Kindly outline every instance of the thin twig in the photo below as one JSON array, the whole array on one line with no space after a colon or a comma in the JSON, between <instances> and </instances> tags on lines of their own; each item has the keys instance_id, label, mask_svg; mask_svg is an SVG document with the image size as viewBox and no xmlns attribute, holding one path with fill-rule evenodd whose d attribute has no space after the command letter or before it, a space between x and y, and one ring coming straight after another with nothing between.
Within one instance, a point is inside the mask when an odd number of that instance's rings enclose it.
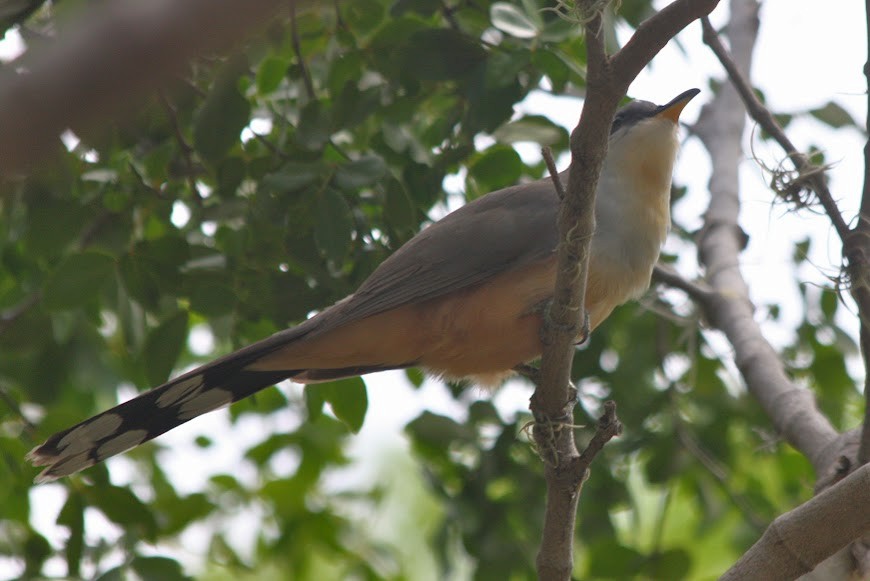
<instances>
[{"instance_id":1,"label":"thin twig","mask_svg":"<svg viewBox=\"0 0 870 581\"><path fill-rule=\"evenodd\" d=\"M340 7L340 0L333 0L333 6L335 14L336 20L336 27L339 29L346 29L346 24L341 14Z\"/></svg>"},{"instance_id":2,"label":"thin twig","mask_svg":"<svg viewBox=\"0 0 870 581\"><path fill-rule=\"evenodd\" d=\"M292 3L290 9L291 35L291 40L294 52L296 56L303 80L307 95L312 100L316 99L316 94L310 74L302 54L297 22L296 4Z\"/></svg>"},{"instance_id":3,"label":"thin twig","mask_svg":"<svg viewBox=\"0 0 870 581\"><path fill-rule=\"evenodd\" d=\"M862 307L866 307L870 301L866 284L868 260L866 247L870 228L868 220L870 216L870 138L864 145L864 157L865 171L859 220L855 227L853 237L854 242L849 252L850 264L856 271L860 268L864 276L851 276L853 295L858 294L860 315L866 314ZM860 337L861 352L866 373L864 385L865 409L857 460L860 465L870 462L870 327L866 316L861 316ZM865 1L865 13L868 47L868 56L864 68L864 73L868 88L867 97L868 101L867 105L868 115L865 128L870 132L870 0Z\"/></svg>"},{"instance_id":4,"label":"thin twig","mask_svg":"<svg viewBox=\"0 0 870 581\"><path fill-rule=\"evenodd\" d=\"M185 176L190 190L197 204L201 206L203 202L202 196L197 188L195 174L196 172L193 160L193 147L189 144L185 138L177 116L177 112L175 108L166 96L165 91L158 91L159 98L173 129L174 136L182 156L185 167Z\"/></svg>"},{"instance_id":5,"label":"thin twig","mask_svg":"<svg viewBox=\"0 0 870 581\"><path fill-rule=\"evenodd\" d=\"M82 231L79 236L78 245L81 250L83 250L90 246L102 229L112 221L117 216L117 212L106 210L102 210Z\"/></svg>"},{"instance_id":6,"label":"thin twig","mask_svg":"<svg viewBox=\"0 0 870 581\"><path fill-rule=\"evenodd\" d=\"M757 514L753 510L749 501L745 496L734 491L729 485L729 475L727 469L720 464L696 439L679 416L679 412L675 412L673 416L676 428L676 433L679 441L682 445L707 471L717 483L721 489L744 516L750 526L760 532L764 530L768 523Z\"/></svg>"},{"instance_id":7,"label":"thin twig","mask_svg":"<svg viewBox=\"0 0 870 581\"><path fill-rule=\"evenodd\" d=\"M160 189L153 186L146 181L144 177L132 161L127 164L127 168L136 178L140 186L149 191L159 199L168 199L166 193Z\"/></svg>"},{"instance_id":8,"label":"thin twig","mask_svg":"<svg viewBox=\"0 0 870 581\"><path fill-rule=\"evenodd\" d=\"M0 385L0 398L22 423L27 436L31 441L35 441L38 433L37 428L24 414L17 402L8 392L5 386Z\"/></svg>"},{"instance_id":9,"label":"thin twig","mask_svg":"<svg viewBox=\"0 0 870 581\"><path fill-rule=\"evenodd\" d=\"M661 282L684 292L705 308L709 307L711 301L715 295L715 292L705 284L690 281L684 278L675 271L670 268L659 263L654 268L652 278L653 282Z\"/></svg>"},{"instance_id":10,"label":"thin twig","mask_svg":"<svg viewBox=\"0 0 870 581\"><path fill-rule=\"evenodd\" d=\"M708 45L720 61L730 80L743 101L750 116L770 134L784 150L798 172L802 175L812 174L808 181L835 228L840 238L845 242L849 235L850 231L825 181L825 176L819 172L817 167L810 163L806 156L798 150L786 135L769 110L758 100L751 86L736 65L711 24L708 18L704 17L702 21L704 43Z\"/></svg>"},{"instance_id":11,"label":"thin twig","mask_svg":"<svg viewBox=\"0 0 870 581\"><path fill-rule=\"evenodd\" d=\"M272 154L282 159L287 160L292 159L287 153L283 151L270 141L264 136L253 131L254 138L267 148Z\"/></svg>"},{"instance_id":12,"label":"thin twig","mask_svg":"<svg viewBox=\"0 0 870 581\"><path fill-rule=\"evenodd\" d=\"M19 304L0 314L0 335L19 319L23 316L41 300L41 290L31 294Z\"/></svg>"},{"instance_id":13,"label":"thin twig","mask_svg":"<svg viewBox=\"0 0 870 581\"><path fill-rule=\"evenodd\" d=\"M552 153L552 149L548 146L544 146L541 150L542 155L547 167L556 192L560 200L564 200L566 194L564 185L559 177L559 173Z\"/></svg>"},{"instance_id":14,"label":"thin twig","mask_svg":"<svg viewBox=\"0 0 870 581\"><path fill-rule=\"evenodd\" d=\"M578 461L578 465L585 472L588 468L595 457L603 448L605 444L613 438L622 434L623 427L616 414L616 402L609 400L604 403L604 410L602 415L599 419L597 430L588 444L581 454Z\"/></svg>"},{"instance_id":15,"label":"thin twig","mask_svg":"<svg viewBox=\"0 0 870 581\"><path fill-rule=\"evenodd\" d=\"M448 26L455 30L460 30L459 24L454 15L456 10L454 7L450 6L443 0L440 2L442 14L447 22Z\"/></svg>"}]
</instances>

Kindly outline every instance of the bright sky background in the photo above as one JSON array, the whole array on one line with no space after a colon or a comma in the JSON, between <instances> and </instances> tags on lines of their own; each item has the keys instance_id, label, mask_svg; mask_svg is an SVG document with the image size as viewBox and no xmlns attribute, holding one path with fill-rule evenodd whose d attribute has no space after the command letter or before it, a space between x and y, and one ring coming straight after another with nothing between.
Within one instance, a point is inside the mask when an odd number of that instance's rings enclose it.
<instances>
[{"instance_id":1,"label":"bright sky background","mask_svg":"<svg viewBox=\"0 0 870 581\"><path fill-rule=\"evenodd\" d=\"M764 92L769 106L776 112L795 112L820 107L832 99L845 108L862 124L865 118L866 88L862 68L867 55L862 2L838 2L829 6L806 0L767 0L762 6L760 38L755 51L753 82ZM756 305L781 303L783 324L764 323L764 331L779 345L787 340L791 326L802 317L791 257L793 241L812 236L811 260L815 267L801 270L799 280L824 284L826 275L835 274L840 263L840 245L826 218L812 213L788 214L782 206L773 206L765 174L749 159L742 169L742 225L750 236L750 244L742 258L743 271L750 284ZM427 381L421 390L410 389L401 371L367 375L370 405L365 425L349 450L357 461L331 482L335 490L374 480L388 451L407 448L402 427L425 409L463 419L466 407L456 403L439 382ZM264 430L287 430L300 420L289 410L265 420L246 417L235 426L229 424L226 412L211 413L160 437L161 460L181 491L199 491L211 473L229 471L241 479L254 480L253 470L240 460L243 449L261 438ZM684 111L682 119L692 125L709 94L708 77L723 78L718 62L701 42L701 24L694 23L678 37L683 48L670 44L632 85L629 96L662 103L692 86L705 90ZM857 213L863 175L863 134L853 129L834 131L813 120L792 123L787 132L799 148L821 147L835 166L831 173L831 188L848 220ZM675 221L690 229L697 229L706 203L709 161L696 140L687 140L674 175L676 183L689 186L689 195L674 208ZM57 485L36 488L31 499L37 529L59 545L66 530L53 525L64 498ZM522 110L544 114L569 128L575 124L582 106L576 99L556 98L541 93L528 98ZM518 382L508 384L493 397L498 407L507 416L526 409L530 389ZM246 546L257 532L256 523L242 515L234 525L230 536ZM205 549L203 536L192 532L184 537L182 560L195 566L195 555ZM775 146L755 140L755 152L773 166L783 156ZM123 456L110 460L116 483L128 482L130 464ZM280 473L292 473L297 461L289 452L275 462ZM0 59L16 52L16 37L11 33L0 45ZM207 434L216 444L205 451L191 444L197 434ZM106 524L97 528L114 538L116 529L92 510L87 516ZM724 1L714 14L714 25L724 23L727 5ZM686 276L693 276L694 257L688 255L681 264ZM282 388L292 398L301 398L301 386L289 385ZM57 561L50 572L63 574L65 565ZM857 329L857 322L843 320L850 329ZM0 579L5 576L0 561Z\"/></svg>"}]
</instances>

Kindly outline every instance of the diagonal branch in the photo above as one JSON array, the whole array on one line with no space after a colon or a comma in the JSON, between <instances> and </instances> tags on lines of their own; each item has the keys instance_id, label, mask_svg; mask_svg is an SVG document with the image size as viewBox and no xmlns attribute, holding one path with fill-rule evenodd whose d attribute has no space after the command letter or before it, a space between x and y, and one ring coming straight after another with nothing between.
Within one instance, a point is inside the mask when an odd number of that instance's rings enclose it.
<instances>
[{"instance_id":1,"label":"diagonal branch","mask_svg":"<svg viewBox=\"0 0 870 581\"><path fill-rule=\"evenodd\" d=\"M821 474L829 465L828 446L837 438L837 433L816 407L811 393L794 385L789 379L777 354L764 337L756 321L747 286L738 266L745 236L737 223L740 206L737 169L743 157L741 141L745 125L745 114L737 92L732 84L724 86L710 105L706 107L694 130L710 154L713 166L710 182L710 202L704 217L705 224L698 241L700 259L706 269L708 282L716 292L716 298L706 310L712 324L724 332L735 351L735 359L749 390L759 402L779 432L811 461L817 474ZM738 69L748 72L758 25L757 16L758 4L753 0L734 0L732 4L732 20L728 27Z\"/></svg>"},{"instance_id":2,"label":"diagonal branch","mask_svg":"<svg viewBox=\"0 0 870 581\"><path fill-rule=\"evenodd\" d=\"M110 120L126 107L134 106L155 87L167 81L189 60L195 56L226 48L268 21L279 8L289 4L281 0L187 0L183 2L168 0L152 0L145 2L127 0L113 3L100 3L80 17L78 23L71 23L69 35L40 54L24 53L28 74L7 75L0 83L0 171L6 175L33 165L59 146L59 135L68 128L76 128Z\"/></svg>"},{"instance_id":3,"label":"diagonal branch","mask_svg":"<svg viewBox=\"0 0 870 581\"><path fill-rule=\"evenodd\" d=\"M870 466L864 466L797 508L776 518L763 535L720 579L726 581L749 579L780 580L791 580L811 570L827 557L870 530L870 511L855 510L855 507L870 505Z\"/></svg>"},{"instance_id":4,"label":"diagonal branch","mask_svg":"<svg viewBox=\"0 0 870 581\"><path fill-rule=\"evenodd\" d=\"M703 39L720 61L734 87L740 96L750 116L766 131L772 136L783 149L800 175L807 176L807 182L813 189L835 228L841 240L845 241L849 234L849 229L827 185L825 176L795 147L768 109L758 100L751 86L719 39L708 18L702 18Z\"/></svg>"},{"instance_id":5,"label":"diagonal branch","mask_svg":"<svg viewBox=\"0 0 870 581\"><path fill-rule=\"evenodd\" d=\"M870 369L870 289L870 222L866 218L870 212L870 140L865 145L865 173L860 218L854 229L850 230L838 208L827 184L826 177L821 169L809 162L806 156L798 151L768 109L759 101L746 77L723 45L708 19L702 20L704 41L717 56L752 118L780 144L798 172L816 195L843 243L843 255L847 259L851 293L857 304L861 326L859 333L865 369ZM857 458L859 466L870 461L870 374L864 384L865 402L865 417L863 421L861 443ZM868 46L868 61L864 71L870 88L870 46ZM868 21L867 29L870 36L870 6L866 9Z\"/></svg>"},{"instance_id":6,"label":"diagonal branch","mask_svg":"<svg viewBox=\"0 0 870 581\"><path fill-rule=\"evenodd\" d=\"M612 59L613 78L616 85L623 88L623 95L639 73L660 50L678 33L690 23L697 19L706 17L718 4L720 0L688 0L673 2L640 25L632 37Z\"/></svg>"},{"instance_id":7,"label":"diagonal branch","mask_svg":"<svg viewBox=\"0 0 870 581\"><path fill-rule=\"evenodd\" d=\"M659 263L654 268L652 279L653 281L662 283L683 291L692 299L704 308L710 308L715 298L715 292L713 291L704 284L687 280L677 273L669 266Z\"/></svg>"}]
</instances>

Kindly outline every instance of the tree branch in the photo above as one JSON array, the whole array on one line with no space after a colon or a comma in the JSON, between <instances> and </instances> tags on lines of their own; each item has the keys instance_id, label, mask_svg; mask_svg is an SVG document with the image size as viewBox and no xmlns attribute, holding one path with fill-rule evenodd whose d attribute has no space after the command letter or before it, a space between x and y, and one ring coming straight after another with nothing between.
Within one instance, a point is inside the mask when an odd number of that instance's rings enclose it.
<instances>
[{"instance_id":1,"label":"tree branch","mask_svg":"<svg viewBox=\"0 0 870 581\"><path fill-rule=\"evenodd\" d=\"M806 177L806 183L812 188L832 222L841 240L845 241L849 234L849 229L839 210L827 185L825 176L818 167L810 163L806 156L798 150L786 135L769 110L758 100L751 86L719 39L708 18L702 18L703 36L704 43L708 45L717 57L725 70L733 87L737 90L750 116L766 131L772 136L783 149L800 175Z\"/></svg>"},{"instance_id":2,"label":"tree branch","mask_svg":"<svg viewBox=\"0 0 870 581\"><path fill-rule=\"evenodd\" d=\"M152 0L148 2L126 1L104 4L80 16L77 26L71 25L69 35L40 54L25 53L20 59L28 70L27 74L9 75L0 84L0 172L7 175L34 165L60 146L58 137L66 129L90 126L116 118L123 110L139 103L155 87L170 79L194 56L223 49L265 23L285 2L278 0L251 0L243 3L233 0Z\"/></svg>"},{"instance_id":3,"label":"tree branch","mask_svg":"<svg viewBox=\"0 0 870 581\"><path fill-rule=\"evenodd\" d=\"M312 100L316 99L316 94L309 70L302 54L301 46L298 29L296 7L294 3L290 8L291 28L291 40L294 53L296 56L308 98Z\"/></svg>"},{"instance_id":4,"label":"tree branch","mask_svg":"<svg viewBox=\"0 0 870 581\"><path fill-rule=\"evenodd\" d=\"M708 308L713 304L712 302L715 298L715 294L712 290L702 283L693 282L686 279L670 268L659 263L654 268L652 278L653 281L662 283L683 291L696 302L703 307Z\"/></svg>"},{"instance_id":5,"label":"tree branch","mask_svg":"<svg viewBox=\"0 0 870 581\"><path fill-rule=\"evenodd\" d=\"M612 69L616 85L622 88L623 95L639 73L660 50L677 34L692 21L708 16L718 4L720 0L678 0L670 4L653 16L642 23L628 42L612 59Z\"/></svg>"},{"instance_id":6,"label":"tree branch","mask_svg":"<svg viewBox=\"0 0 870 581\"><path fill-rule=\"evenodd\" d=\"M590 0L584 0L579 7L586 23L587 57L587 95L578 125L572 132L570 142L572 158L568 174L568 191L562 202L558 222L560 239L556 283L553 300L546 312L542 335L544 345L539 382L529 404L536 421L533 436L540 449L546 449L547 508L542 547L537 559L538 572L540 579L569 579L573 568L572 556L574 521L580 485L585 475L570 429L552 430L554 424L570 424L575 397L570 386L570 369L574 344L582 328L590 242L595 228L595 194L599 175L606 153L611 124L620 99L624 96L632 80L669 40L693 20L708 13L718 4L718 0L677 0L641 25L626 47L611 58L606 54L601 25L600 5Z\"/></svg>"},{"instance_id":7,"label":"tree branch","mask_svg":"<svg viewBox=\"0 0 870 581\"><path fill-rule=\"evenodd\" d=\"M710 203L704 217L705 224L698 241L701 262L706 268L708 282L717 294L706 314L712 324L724 332L735 350L735 359L749 390L760 403L778 431L810 460L818 474L824 472L830 462L828 447L837 437L837 433L816 407L811 393L794 385L786 375L778 355L765 339L753 317L754 309L749 299L749 291L737 265L746 238L738 226L738 214L740 207L737 169L743 157L741 141L745 125L745 113L734 85L728 83L704 110L694 130L710 154L713 166L710 182ZM733 0L732 15L728 28L738 70L748 71L758 26L757 14L758 6L754 0Z\"/></svg>"},{"instance_id":8,"label":"tree branch","mask_svg":"<svg viewBox=\"0 0 870 581\"><path fill-rule=\"evenodd\" d=\"M861 349L865 371L870 370L870 328L867 315L870 310L870 299L868 285L870 259L867 247L870 242L870 187L870 138L864 145L864 160L865 170L859 219L855 227L848 250L844 244L844 254L848 256L851 269L852 293L859 305L859 312L861 316L860 337ZM865 409L859 450L857 459L859 464L863 465L870 462L870 373L865 373L864 393L865 397ZM868 58L863 69L868 88L868 117L866 121L865 129L870 130L870 0L865 1L865 14L868 45Z\"/></svg>"},{"instance_id":9,"label":"tree branch","mask_svg":"<svg viewBox=\"0 0 870 581\"><path fill-rule=\"evenodd\" d=\"M829 556L870 530L870 511L854 509L870 505L870 466L865 465L835 485L822 492L804 504L776 518L763 535L720 579L724 581L752 579L777 580L791 580L809 571Z\"/></svg>"},{"instance_id":10,"label":"tree branch","mask_svg":"<svg viewBox=\"0 0 870 581\"><path fill-rule=\"evenodd\" d=\"M193 160L193 148L187 141L184 136L183 131L179 123L176 109L169 100L164 91L159 91L158 96L173 129L174 134L184 165L184 172L191 194L197 205L201 206L203 202L203 198L198 189L196 183L196 176L197 172L196 165Z\"/></svg>"},{"instance_id":11,"label":"tree branch","mask_svg":"<svg viewBox=\"0 0 870 581\"><path fill-rule=\"evenodd\" d=\"M570 458L569 463L556 473L557 481L548 477L548 487L546 513L540 550L537 556L536 562L539 579L570 579L571 570L565 570L565 563L572 563L571 550L573 546L573 535L577 505L579 501L582 485L588 476L589 468L593 460L608 441L622 433L622 425L616 414L616 404L612 401L606 401L595 433L587 446L580 455ZM561 424L551 424L549 436L553 442L560 437L559 432L571 432L572 427ZM535 430L541 430L541 425L536 423Z\"/></svg>"}]
</instances>

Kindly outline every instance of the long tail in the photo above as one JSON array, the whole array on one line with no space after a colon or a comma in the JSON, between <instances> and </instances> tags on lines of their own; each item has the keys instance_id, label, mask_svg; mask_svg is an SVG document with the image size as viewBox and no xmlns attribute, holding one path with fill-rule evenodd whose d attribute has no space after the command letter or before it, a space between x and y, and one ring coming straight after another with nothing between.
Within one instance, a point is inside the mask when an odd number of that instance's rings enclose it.
<instances>
[{"instance_id":1,"label":"long tail","mask_svg":"<svg viewBox=\"0 0 870 581\"><path fill-rule=\"evenodd\" d=\"M35 465L47 467L36 477L36 483L47 482L79 471L150 440L198 416L249 396L284 379L292 377L299 371L251 371L244 368L251 358L231 355L187 373L139 396L56 434L29 452L27 459Z\"/></svg>"},{"instance_id":2,"label":"long tail","mask_svg":"<svg viewBox=\"0 0 870 581\"><path fill-rule=\"evenodd\" d=\"M282 380L290 378L301 383L315 383L382 370L407 367L403 365L352 367L337 369L311 369L260 371L247 369L250 364L271 351L274 343L280 344L285 337L270 338L223 357L180 376L135 398L55 434L28 453L27 458L33 465L46 467L36 478L37 483L48 482L77 472L148 441L196 417L245 398Z\"/></svg>"}]
</instances>

